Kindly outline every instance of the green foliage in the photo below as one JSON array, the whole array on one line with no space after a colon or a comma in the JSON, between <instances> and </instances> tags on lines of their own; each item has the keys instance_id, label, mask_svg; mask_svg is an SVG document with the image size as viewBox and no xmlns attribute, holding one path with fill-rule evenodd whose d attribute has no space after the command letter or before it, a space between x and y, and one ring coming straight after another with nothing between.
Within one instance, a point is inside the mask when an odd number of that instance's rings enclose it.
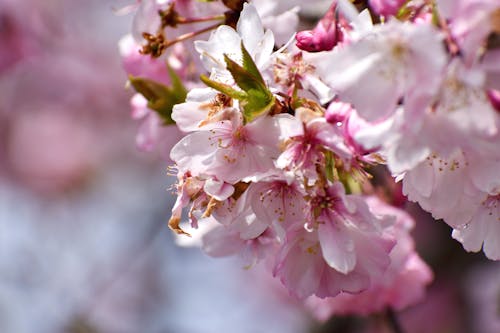
<instances>
[{"instance_id":1,"label":"green foliage","mask_svg":"<svg viewBox=\"0 0 500 333\"><path fill-rule=\"evenodd\" d=\"M239 100L242 108L245 122L250 122L257 117L266 113L271 109L275 102L275 98L269 90L262 77L255 63L242 43L241 47L243 59L243 66L241 66L226 55L224 57L228 71L230 72L236 84L241 90L236 89L229 85L214 81L203 75L201 76L201 80L208 86L225 94L232 98Z\"/></svg>"},{"instance_id":2,"label":"green foliage","mask_svg":"<svg viewBox=\"0 0 500 333\"><path fill-rule=\"evenodd\" d=\"M169 74L171 81L171 85L170 87L152 80L144 78L129 76L129 80L136 91L144 96L148 102L148 107L158 113L165 125L176 123L171 117L172 110L174 105L184 102L187 94L187 92L181 80L174 70L167 65Z\"/></svg>"}]
</instances>

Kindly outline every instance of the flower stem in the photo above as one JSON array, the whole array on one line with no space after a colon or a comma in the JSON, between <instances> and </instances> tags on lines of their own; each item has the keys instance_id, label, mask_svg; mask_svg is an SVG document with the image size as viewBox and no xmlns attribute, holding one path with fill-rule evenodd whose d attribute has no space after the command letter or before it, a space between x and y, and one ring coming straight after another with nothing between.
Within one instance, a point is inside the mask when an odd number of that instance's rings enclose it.
<instances>
[{"instance_id":1,"label":"flower stem","mask_svg":"<svg viewBox=\"0 0 500 333\"><path fill-rule=\"evenodd\" d=\"M220 21L219 23L214 24L200 30L192 32L187 33L180 36L173 40L169 41L164 44L165 48L169 47L174 44L181 42L194 37L201 34L214 29L221 25Z\"/></svg>"},{"instance_id":2,"label":"flower stem","mask_svg":"<svg viewBox=\"0 0 500 333\"><path fill-rule=\"evenodd\" d=\"M224 20L226 16L222 15L214 15L216 16L211 16L195 18L186 18L180 17L178 18L176 23L179 24L186 24L204 22L211 21Z\"/></svg>"}]
</instances>

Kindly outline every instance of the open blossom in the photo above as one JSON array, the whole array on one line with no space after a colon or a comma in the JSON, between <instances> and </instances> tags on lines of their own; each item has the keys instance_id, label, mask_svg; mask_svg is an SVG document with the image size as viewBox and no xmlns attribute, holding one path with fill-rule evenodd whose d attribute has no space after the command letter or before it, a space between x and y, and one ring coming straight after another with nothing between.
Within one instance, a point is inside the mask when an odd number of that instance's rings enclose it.
<instances>
[{"instance_id":1,"label":"open blossom","mask_svg":"<svg viewBox=\"0 0 500 333\"><path fill-rule=\"evenodd\" d=\"M186 136L172 149L170 156L177 164L181 171L190 171L194 176L212 175L230 183L235 183L245 178L266 174L274 168L273 162L279 155L279 144L289 131L293 131L294 120L291 116L283 115L262 117L251 123L244 125L240 114L236 113L229 119L216 122Z\"/></svg>"},{"instance_id":2,"label":"open blossom","mask_svg":"<svg viewBox=\"0 0 500 333\"><path fill-rule=\"evenodd\" d=\"M299 17L298 13L300 8L300 0L277 0L273 1L265 0L251 0L252 4L255 6L262 21L263 26L273 32L276 44L278 45L282 45L288 42L295 32L299 23Z\"/></svg>"},{"instance_id":3,"label":"open blossom","mask_svg":"<svg viewBox=\"0 0 500 333\"><path fill-rule=\"evenodd\" d=\"M201 58L206 69L216 78L222 82L231 80L230 76L226 69L226 64L224 60L224 55L228 55L234 62L241 63L242 59L241 46L242 42L247 50L254 60L258 68L261 69L267 65L273 51L274 43L274 37L271 30L264 31L261 20L254 6L245 3L236 27L236 31L231 27L223 25L213 32L208 41L195 41L195 49L201 54Z\"/></svg>"},{"instance_id":4,"label":"open blossom","mask_svg":"<svg viewBox=\"0 0 500 333\"><path fill-rule=\"evenodd\" d=\"M485 73L477 66L468 68L459 59L454 59L446 68L446 73L432 103L413 94L409 95L404 106L397 109L392 116L382 121L371 123L373 125L360 129L355 136L356 140L367 149L380 149L386 155L388 167L393 173L398 174L413 169L433 152L446 159L458 149L470 151L480 155L488 155L494 158L499 155L497 134L500 122L500 117L489 101L485 87Z\"/></svg>"},{"instance_id":5,"label":"open blossom","mask_svg":"<svg viewBox=\"0 0 500 333\"><path fill-rule=\"evenodd\" d=\"M342 293L334 297L323 300L315 297L309 298L306 303L316 317L322 320L326 320L333 314L367 314L375 312L382 312L387 306L400 310L421 300L424 295L424 288L432 279L432 272L415 251L414 243L409 233L415 222L408 214L385 204L375 197L371 197L367 199L372 214L394 216L397 220L384 231L390 234L399 241L390 253L391 263L380 279L374 279L370 287L362 292L356 294Z\"/></svg>"},{"instance_id":6,"label":"open blossom","mask_svg":"<svg viewBox=\"0 0 500 333\"><path fill-rule=\"evenodd\" d=\"M447 223L454 228L453 237L461 242L468 251L480 251L482 247L488 258L498 260L500 253L498 245L498 224L500 213L497 208L500 189L500 178L498 171L500 164L500 159L488 159L465 152L457 151L447 159L434 154L429 157L415 168L406 173L403 180L403 192L410 200L418 202L424 209L432 213L435 218L442 218Z\"/></svg>"},{"instance_id":7,"label":"open blossom","mask_svg":"<svg viewBox=\"0 0 500 333\"><path fill-rule=\"evenodd\" d=\"M199 224L208 223L214 227L202 235L202 243L201 247L204 252L210 256L215 257L223 257L237 255L242 259L245 267L249 268L253 266L259 261L269 256L275 250L277 245L276 238L271 228L267 228L260 234L252 238L246 239L242 239L238 230L231 225L226 226L218 224L214 218L208 218Z\"/></svg>"},{"instance_id":8,"label":"open blossom","mask_svg":"<svg viewBox=\"0 0 500 333\"><path fill-rule=\"evenodd\" d=\"M278 177L273 177L266 181L251 184L248 189L248 199L252 209L257 219L264 222L275 231L274 232L280 241L284 240L286 232L289 228L297 224L303 223L306 214L307 206L306 202L304 198L305 193L298 183L286 176L282 178Z\"/></svg>"},{"instance_id":9,"label":"open blossom","mask_svg":"<svg viewBox=\"0 0 500 333\"><path fill-rule=\"evenodd\" d=\"M459 44L460 50L464 55L467 62L474 61L479 55L480 48L491 32L500 33L500 4L495 0L436 0L438 10L440 15L449 20L449 28L454 40Z\"/></svg>"},{"instance_id":10,"label":"open blossom","mask_svg":"<svg viewBox=\"0 0 500 333\"><path fill-rule=\"evenodd\" d=\"M395 243L391 236L383 234L383 220L371 214L363 198L352 195L345 196L342 184L336 183L326 191L324 195L312 199L310 215L308 228L301 227L291 228L286 237L285 243L278 256L278 263L273 272L293 294L302 298L313 294L322 298L336 295L342 291L353 293L359 292L369 287L372 279L383 274L390 263L389 254Z\"/></svg>"},{"instance_id":11,"label":"open blossom","mask_svg":"<svg viewBox=\"0 0 500 333\"><path fill-rule=\"evenodd\" d=\"M294 170L295 173L300 174L312 180L316 178L316 166L325 164L324 154L325 150L333 152L348 163L351 156L349 149L346 145L336 126L327 122L323 117L316 117L306 122L304 132L297 136L291 138L283 153L281 154L276 163L278 168ZM302 110L298 109L297 112L299 117L306 117L300 113L309 113L307 109Z\"/></svg>"},{"instance_id":12,"label":"open blossom","mask_svg":"<svg viewBox=\"0 0 500 333\"><path fill-rule=\"evenodd\" d=\"M479 252L483 248L485 255L492 260L500 260L500 242L498 238L500 234L500 194L487 196L478 206L469 222L453 230L452 236L463 244L464 248L469 251Z\"/></svg>"},{"instance_id":13,"label":"open blossom","mask_svg":"<svg viewBox=\"0 0 500 333\"><path fill-rule=\"evenodd\" d=\"M172 113L172 117L179 129L186 132L192 132L207 124L222 120L227 119L231 112L235 112L235 108L233 106L233 100L227 96L219 93L211 88L193 88L187 95L185 103L176 104L173 108Z\"/></svg>"},{"instance_id":14,"label":"open blossom","mask_svg":"<svg viewBox=\"0 0 500 333\"><path fill-rule=\"evenodd\" d=\"M370 121L380 120L394 113L399 100L410 93L422 96L432 95L439 86L446 59L439 32L429 25L415 25L394 21L390 21L386 24L375 26L350 44L340 48L336 48L330 52L316 58L314 63L320 76L337 92L342 101L351 103L360 115ZM427 82L423 86L420 82Z\"/></svg>"},{"instance_id":15,"label":"open blossom","mask_svg":"<svg viewBox=\"0 0 500 333\"><path fill-rule=\"evenodd\" d=\"M414 223L407 214L376 199L373 194L383 192L378 164L386 164L390 172L401 182L402 192L435 217L443 220L454 229L452 236L469 251L484 251L487 258L500 260L499 234L500 156L500 117L496 92L500 90L499 54L495 51L496 9L488 0L474 0L474 16L489 19L486 30L474 33L463 17L466 0L461 2L457 14L449 17L440 0L436 6L427 1L366 1L355 5L366 9L360 13L348 0L333 1L329 10L312 31L298 32L295 45L286 35L295 28L297 9L288 10L298 1L201 2L154 0L142 4L138 16L147 26L146 12L157 20L166 13L154 14L151 9L174 3L192 22L207 24L206 28L178 38L180 30L164 22L154 31L142 31L187 46L177 53L170 43L145 45L166 47L159 56L177 60L180 79L186 82L196 79L199 69L184 58L194 50L208 75L200 78L207 87L200 87L197 81L189 85L187 96L161 110L185 135L169 153L178 170L177 199L169 226L179 234L187 233L180 227L189 223L200 238L203 250L213 257L240 255L248 268L261 261L295 298L309 300L320 317L343 313L368 314L389 308L402 309L419 301L432 277L430 269L417 254L410 233ZM154 71L156 62L142 63L136 52L129 59L129 72L140 71L152 77L158 74L167 86L169 79ZM134 117L146 117L157 96L151 98L134 97ZM150 126L144 141L154 141L156 126ZM189 44L189 39L210 32L209 36ZM165 96L172 97L176 89L165 87ZM183 209L188 210L188 223L181 222ZM373 24L371 17L380 19L380 23ZM477 45L469 41L482 39Z\"/></svg>"},{"instance_id":16,"label":"open blossom","mask_svg":"<svg viewBox=\"0 0 500 333\"><path fill-rule=\"evenodd\" d=\"M298 51L291 46L290 45L288 52L276 53L273 63L273 82L272 86L277 89L284 90L287 95L291 96L294 94L294 90L300 85L304 92L309 93L316 97L321 104L326 104L332 99L334 95L331 89L323 82L320 79L316 73L314 66L303 58L303 53Z\"/></svg>"}]
</instances>

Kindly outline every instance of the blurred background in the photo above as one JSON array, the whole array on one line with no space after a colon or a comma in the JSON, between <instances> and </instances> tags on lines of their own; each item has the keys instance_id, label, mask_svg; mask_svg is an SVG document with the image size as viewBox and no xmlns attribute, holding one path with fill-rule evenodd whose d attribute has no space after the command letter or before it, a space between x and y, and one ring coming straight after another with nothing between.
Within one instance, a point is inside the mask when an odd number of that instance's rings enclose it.
<instances>
[{"instance_id":1,"label":"blurred background","mask_svg":"<svg viewBox=\"0 0 500 333\"><path fill-rule=\"evenodd\" d=\"M271 278L257 269L245 270L237 260L208 258L197 249L177 247L166 225L171 207L175 199L170 188L175 179L167 174L168 161L159 153L141 153L134 147L138 123L131 120L129 100L133 92L125 87L126 77L122 69L117 44L119 39L130 30L132 15L117 15L117 11L133 1L103 0L0 0L0 332L5 333L143 333L184 333L239 332L245 333L360 332L391 332L380 315L368 317L335 317L325 323L317 322ZM450 229L443 223L435 222L415 205L406 203L406 207L417 220L415 235L419 254L433 267L435 279L424 302L398 314L405 332L463 332L500 333L500 265L485 259L483 254L468 254L450 236ZM172 144L179 134L172 128Z\"/></svg>"}]
</instances>

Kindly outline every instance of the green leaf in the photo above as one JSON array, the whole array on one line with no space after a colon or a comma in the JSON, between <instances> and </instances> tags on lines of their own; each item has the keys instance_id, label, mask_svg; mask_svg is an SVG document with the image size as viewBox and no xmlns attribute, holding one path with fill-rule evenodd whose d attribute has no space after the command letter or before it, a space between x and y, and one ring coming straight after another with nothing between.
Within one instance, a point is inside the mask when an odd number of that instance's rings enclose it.
<instances>
[{"instance_id":1,"label":"green leaf","mask_svg":"<svg viewBox=\"0 0 500 333\"><path fill-rule=\"evenodd\" d=\"M230 97L241 101L247 98L247 93L244 92L233 88L232 86L215 81L210 79L206 76L202 74L200 77L201 81L207 85L207 86L216 90Z\"/></svg>"},{"instance_id":2,"label":"green leaf","mask_svg":"<svg viewBox=\"0 0 500 333\"><path fill-rule=\"evenodd\" d=\"M251 56L244 46L243 41L241 43L241 47L243 64L243 68L256 78L265 86L265 83L262 77L260 72L257 67Z\"/></svg>"},{"instance_id":3,"label":"green leaf","mask_svg":"<svg viewBox=\"0 0 500 333\"><path fill-rule=\"evenodd\" d=\"M241 46L243 58L243 67L225 55L224 56L228 71L230 72L237 85L244 91L247 93L247 98L243 99L241 103L243 110L245 121L250 122L257 117L269 111L274 104L275 98L266 85L258 69L250 55L242 43Z\"/></svg>"},{"instance_id":4,"label":"green leaf","mask_svg":"<svg viewBox=\"0 0 500 333\"><path fill-rule=\"evenodd\" d=\"M226 62L226 66L228 70L231 74L236 83L242 90L247 91L251 89L268 90L259 72L257 77L246 69L231 59L226 55L224 56Z\"/></svg>"},{"instance_id":5,"label":"green leaf","mask_svg":"<svg viewBox=\"0 0 500 333\"><path fill-rule=\"evenodd\" d=\"M136 91L144 96L148 102L148 107L156 112L162 119L165 125L171 124L175 124L174 120L171 117L172 110L174 105L184 102L187 94L187 92L181 80L174 70L167 65L170 78L172 83L171 87L166 86L163 84L150 79L138 77L129 76L129 80Z\"/></svg>"},{"instance_id":6,"label":"green leaf","mask_svg":"<svg viewBox=\"0 0 500 333\"><path fill-rule=\"evenodd\" d=\"M187 91L183 84L181 79L173 69L167 64L167 68L172 84L172 89L171 87L172 92L182 94L180 95L184 94L184 96L183 101L184 101L187 94Z\"/></svg>"},{"instance_id":7,"label":"green leaf","mask_svg":"<svg viewBox=\"0 0 500 333\"><path fill-rule=\"evenodd\" d=\"M243 114L245 123L251 122L255 118L268 112L273 106L275 102L275 98L266 85L258 69L250 55L242 43L241 45L243 58L243 67L231 59L225 53L224 58L226 63L227 69L232 76L236 84L241 90L236 89L229 85L212 80L201 74L200 79L208 86L230 97L240 101L240 104L243 110Z\"/></svg>"},{"instance_id":8,"label":"green leaf","mask_svg":"<svg viewBox=\"0 0 500 333\"><path fill-rule=\"evenodd\" d=\"M264 91L251 89L247 93L249 97L241 102L243 110L244 117L246 122L250 122L257 117L266 113L271 109L275 102L275 98L268 90Z\"/></svg>"}]
</instances>

